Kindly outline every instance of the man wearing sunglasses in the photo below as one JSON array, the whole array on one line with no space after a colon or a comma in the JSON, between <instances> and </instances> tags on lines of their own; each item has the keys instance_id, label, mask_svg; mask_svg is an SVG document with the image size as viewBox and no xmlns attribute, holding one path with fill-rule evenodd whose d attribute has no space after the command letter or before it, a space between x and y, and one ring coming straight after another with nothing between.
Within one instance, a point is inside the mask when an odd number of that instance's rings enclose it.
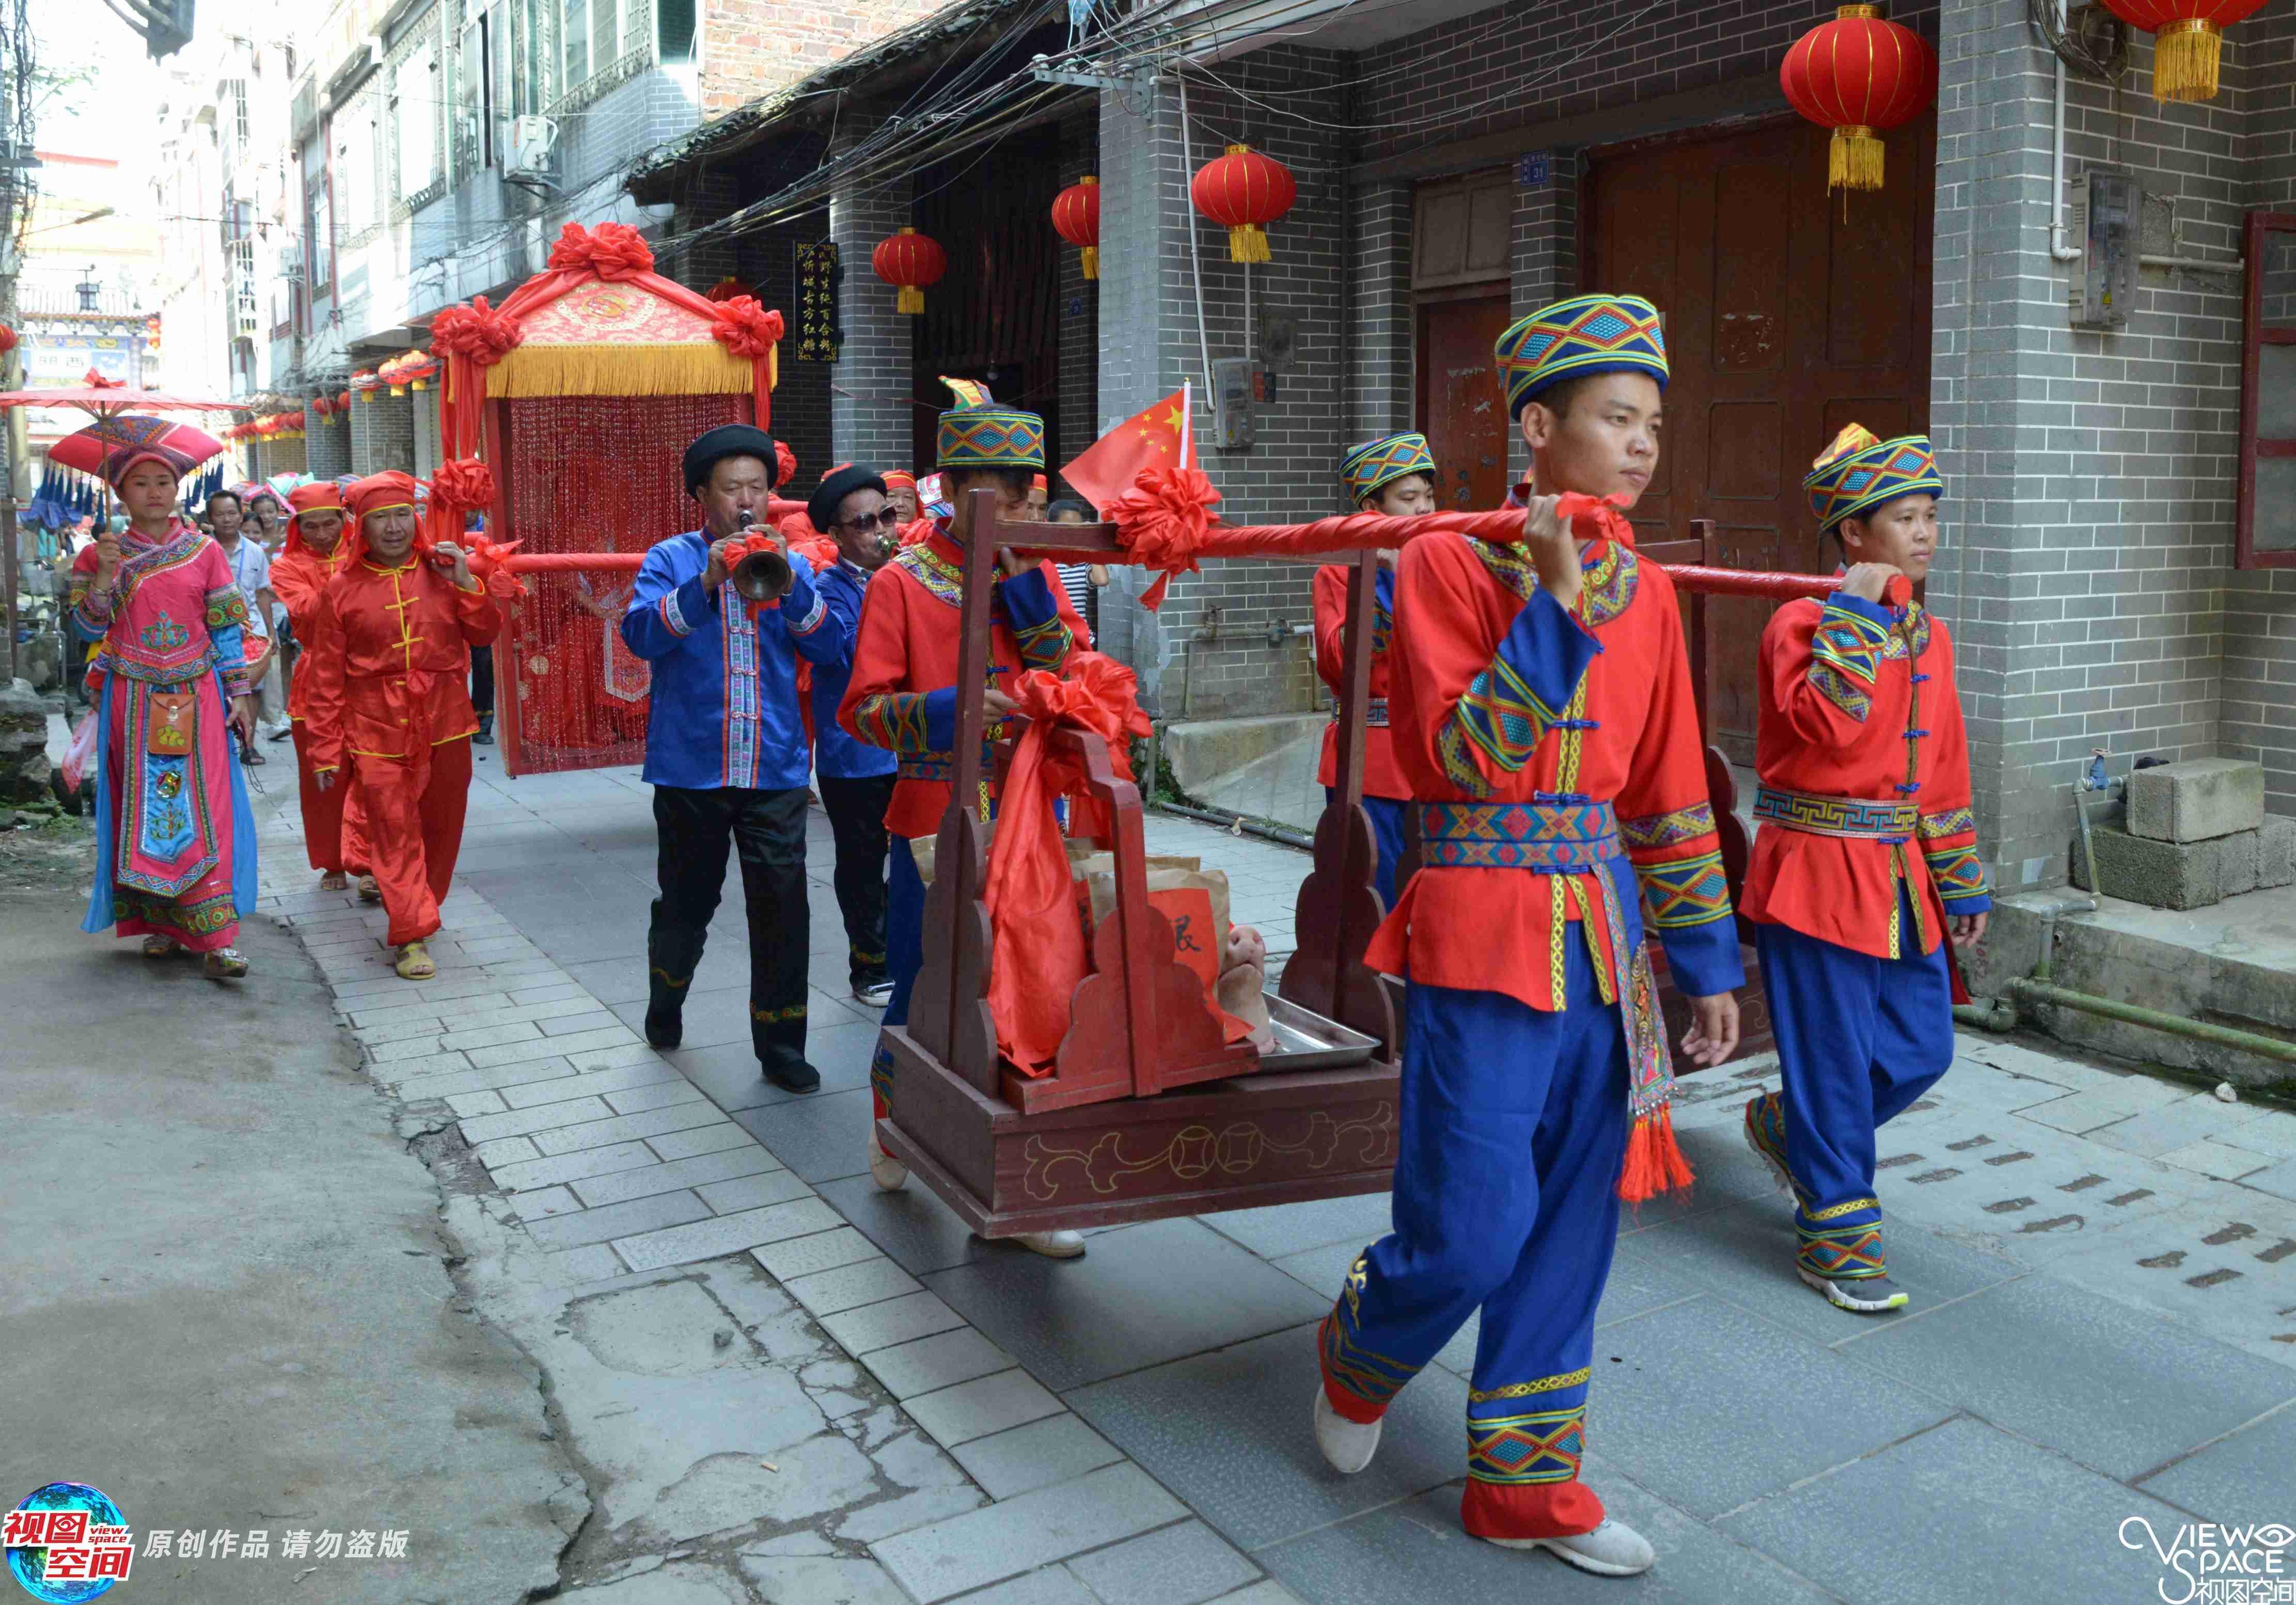
<instances>
[{"instance_id":1,"label":"man wearing sunglasses","mask_svg":"<svg viewBox=\"0 0 2296 1605\"><path fill-rule=\"evenodd\" d=\"M808 502L808 517L814 529L835 540L840 561L815 579L842 648L835 663L815 663L811 687L816 786L832 826L835 845L834 888L848 934L852 996L865 1004L882 1008L891 995L885 934L889 835L884 821L890 804L898 761L892 750L861 743L839 724L836 713L848 688L864 595L871 577L897 548L901 511L889 497L886 479L866 465L845 465L831 469Z\"/></svg>"}]
</instances>

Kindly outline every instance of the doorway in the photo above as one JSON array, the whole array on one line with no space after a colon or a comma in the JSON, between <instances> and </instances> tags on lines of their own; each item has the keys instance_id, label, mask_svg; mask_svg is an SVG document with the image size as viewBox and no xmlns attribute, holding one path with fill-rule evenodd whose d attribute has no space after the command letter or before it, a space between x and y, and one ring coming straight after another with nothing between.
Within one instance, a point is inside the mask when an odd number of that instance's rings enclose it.
<instances>
[{"instance_id":1,"label":"doorway","mask_svg":"<svg viewBox=\"0 0 2296 1605\"><path fill-rule=\"evenodd\" d=\"M1686 539L1693 519L1713 519L1726 566L1826 573L1835 558L1813 525L1800 484L1812 460L1841 426L1856 421L1883 439L1927 428L1935 120L1928 117L1887 136L1886 188L1844 201L1825 192L1827 131L1793 117L1731 134L1671 136L1590 152L1585 179L1581 288L1646 296L1663 312L1670 371L1660 469L1633 517L1646 539ZM1710 713L1714 739L1734 762L1752 761L1759 638L1775 605L1719 597L1710 601Z\"/></svg>"}]
</instances>

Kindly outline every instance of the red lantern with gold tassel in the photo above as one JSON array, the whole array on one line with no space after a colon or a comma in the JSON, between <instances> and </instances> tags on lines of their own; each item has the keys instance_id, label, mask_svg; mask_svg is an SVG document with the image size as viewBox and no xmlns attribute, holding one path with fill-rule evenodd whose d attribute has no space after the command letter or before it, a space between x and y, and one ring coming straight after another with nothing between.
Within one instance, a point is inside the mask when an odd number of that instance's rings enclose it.
<instances>
[{"instance_id":1,"label":"red lantern with gold tassel","mask_svg":"<svg viewBox=\"0 0 2296 1605\"><path fill-rule=\"evenodd\" d=\"M880 243L872 252L872 267L882 281L898 287L897 311L915 316L924 311L923 290L941 279L947 268L947 257L939 243L912 227L903 227L898 233Z\"/></svg>"},{"instance_id":2,"label":"red lantern with gold tassel","mask_svg":"<svg viewBox=\"0 0 2296 1605\"><path fill-rule=\"evenodd\" d=\"M1870 191L1882 188L1884 153L1882 134L1907 121L1933 103L1939 72L1934 54L1916 33L1882 18L1879 4L1843 4L1834 17L1791 45L1780 70L1780 83L1788 101L1802 117L1834 130L1829 145L1828 188Z\"/></svg>"},{"instance_id":3,"label":"red lantern with gold tassel","mask_svg":"<svg viewBox=\"0 0 2296 1605\"><path fill-rule=\"evenodd\" d=\"M2263 0L2104 0L2107 9L2128 24L2155 35L2152 91L2156 100L2187 102L2213 100L2218 92L2222 29L2245 20L2259 9Z\"/></svg>"},{"instance_id":4,"label":"red lantern with gold tassel","mask_svg":"<svg viewBox=\"0 0 2296 1605\"><path fill-rule=\"evenodd\" d=\"M1100 192L1096 177L1087 175L1061 192L1052 206L1051 219L1057 234L1065 241L1082 249L1082 273L1086 281L1098 279L1098 245L1100 231Z\"/></svg>"},{"instance_id":5,"label":"red lantern with gold tassel","mask_svg":"<svg viewBox=\"0 0 2296 1605\"><path fill-rule=\"evenodd\" d=\"M1225 154L1199 169L1191 184L1191 196L1197 211L1229 229L1230 261L1248 263L1272 260L1264 226L1281 218L1295 202L1297 188L1292 174L1281 163L1242 144L1229 144Z\"/></svg>"}]
</instances>

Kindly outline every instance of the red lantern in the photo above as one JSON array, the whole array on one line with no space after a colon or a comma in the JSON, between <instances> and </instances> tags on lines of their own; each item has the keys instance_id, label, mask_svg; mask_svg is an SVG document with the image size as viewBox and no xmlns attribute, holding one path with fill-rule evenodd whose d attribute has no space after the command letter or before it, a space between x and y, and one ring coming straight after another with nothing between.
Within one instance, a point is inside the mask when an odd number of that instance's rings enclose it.
<instances>
[{"instance_id":1,"label":"red lantern","mask_svg":"<svg viewBox=\"0 0 2296 1605\"><path fill-rule=\"evenodd\" d=\"M2125 22L2155 35L2152 89L2154 99L2185 102L2212 100L2218 94L2222 29L2246 19L2259 9L2263 0L2104 0L2108 9Z\"/></svg>"},{"instance_id":2,"label":"red lantern","mask_svg":"<svg viewBox=\"0 0 2296 1605\"><path fill-rule=\"evenodd\" d=\"M941 279L947 268L946 253L938 243L912 227L904 227L896 235L880 243L872 252L872 267L882 280L898 287L897 311L905 314L921 314L924 309L923 290Z\"/></svg>"},{"instance_id":3,"label":"red lantern","mask_svg":"<svg viewBox=\"0 0 2296 1605\"><path fill-rule=\"evenodd\" d=\"M707 299L714 302L723 303L742 296L756 297L756 292L738 276L728 276L714 284L706 293Z\"/></svg>"},{"instance_id":4,"label":"red lantern","mask_svg":"<svg viewBox=\"0 0 2296 1605\"><path fill-rule=\"evenodd\" d=\"M1804 118L1834 130L1829 147L1828 189L1879 190L1883 183L1884 146L1880 134L1908 120L1931 104L1935 96L1939 70L1934 55L1919 36L1901 25L1882 20L1877 4L1840 4L1834 21L1821 25L1791 45L1781 67L1780 82L1790 104Z\"/></svg>"},{"instance_id":5,"label":"red lantern","mask_svg":"<svg viewBox=\"0 0 2296 1605\"><path fill-rule=\"evenodd\" d=\"M1086 280L1098 279L1098 246L1100 232L1100 192L1096 177L1088 175L1060 193L1052 207L1051 218L1056 232L1066 242L1082 248L1082 268Z\"/></svg>"},{"instance_id":6,"label":"red lantern","mask_svg":"<svg viewBox=\"0 0 2296 1605\"><path fill-rule=\"evenodd\" d=\"M1198 212L1229 228L1230 260L1237 262L1265 262L1272 259L1264 226L1283 217L1295 202L1297 186L1292 173L1281 163L1241 144L1228 145L1226 153L1201 168L1192 180L1191 195Z\"/></svg>"},{"instance_id":7,"label":"red lantern","mask_svg":"<svg viewBox=\"0 0 2296 1605\"><path fill-rule=\"evenodd\" d=\"M346 390L340 392L336 399L336 407L339 412L348 414L352 401L352 391Z\"/></svg>"},{"instance_id":8,"label":"red lantern","mask_svg":"<svg viewBox=\"0 0 2296 1605\"><path fill-rule=\"evenodd\" d=\"M19 342L19 338L12 327L4 324L0 324L0 357L15 349Z\"/></svg>"}]
</instances>

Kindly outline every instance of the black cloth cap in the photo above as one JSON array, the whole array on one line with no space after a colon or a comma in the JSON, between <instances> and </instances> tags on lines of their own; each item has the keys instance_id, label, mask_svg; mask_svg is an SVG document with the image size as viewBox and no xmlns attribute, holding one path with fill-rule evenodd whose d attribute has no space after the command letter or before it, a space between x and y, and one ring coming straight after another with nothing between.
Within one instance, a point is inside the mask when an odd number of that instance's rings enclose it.
<instances>
[{"instance_id":1,"label":"black cloth cap","mask_svg":"<svg viewBox=\"0 0 2296 1605\"><path fill-rule=\"evenodd\" d=\"M766 466L769 488L774 488L779 469L774 439L765 432L747 424L730 424L710 428L688 446L683 458L684 477L690 495L698 496L700 489L708 480L716 464L727 457L748 456L758 458Z\"/></svg>"},{"instance_id":2,"label":"black cloth cap","mask_svg":"<svg viewBox=\"0 0 2296 1605\"><path fill-rule=\"evenodd\" d=\"M887 484L876 471L865 465L849 464L833 470L824 477L808 502L808 519L816 531L825 535L832 533L839 507L847 497L860 490L873 489L882 495L889 495Z\"/></svg>"}]
</instances>

